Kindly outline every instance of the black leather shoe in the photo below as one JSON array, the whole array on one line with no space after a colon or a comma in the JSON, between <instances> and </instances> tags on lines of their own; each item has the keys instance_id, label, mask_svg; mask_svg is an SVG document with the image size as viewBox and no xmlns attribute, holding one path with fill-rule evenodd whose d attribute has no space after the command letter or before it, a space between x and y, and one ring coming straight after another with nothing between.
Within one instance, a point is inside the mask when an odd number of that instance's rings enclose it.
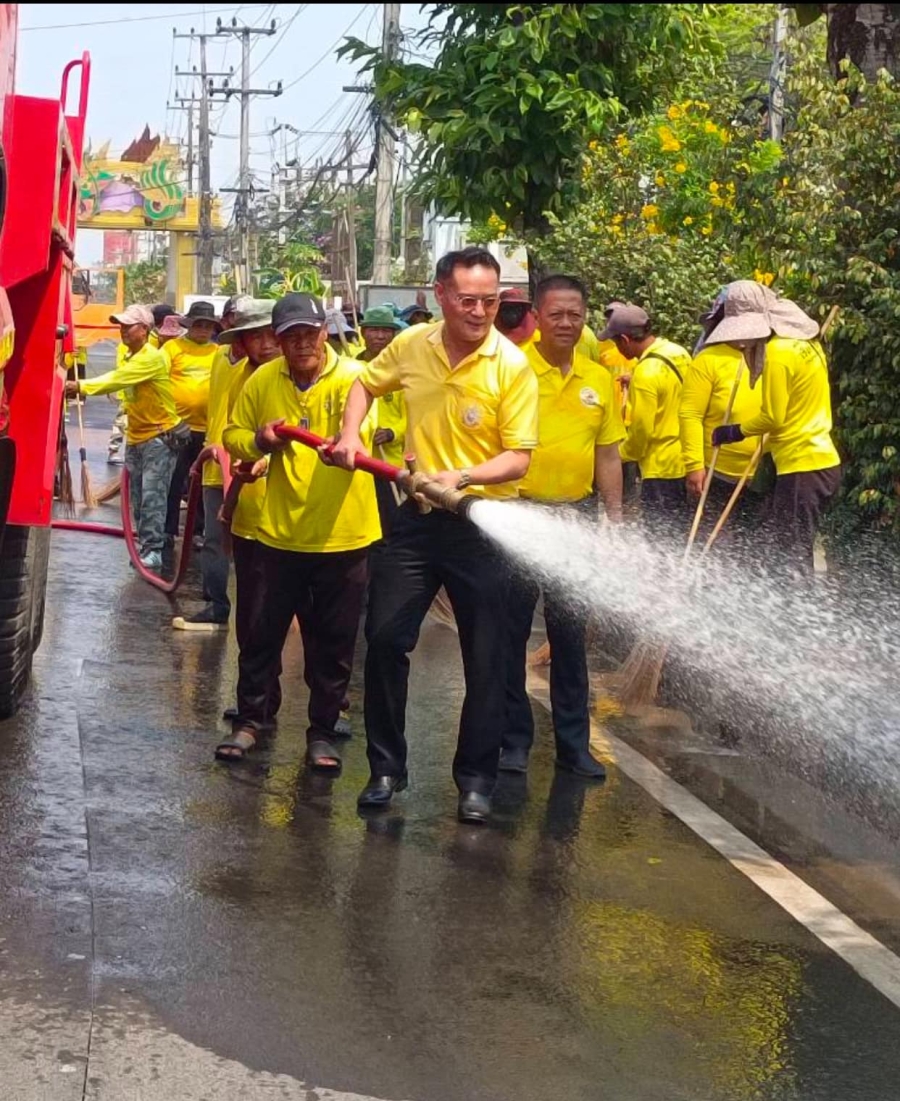
<instances>
[{"instance_id":1,"label":"black leather shoe","mask_svg":"<svg viewBox=\"0 0 900 1101\"><path fill-rule=\"evenodd\" d=\"M528 754L527 750L515 748L516 749L502 749L500 755L498 767L500 771L523 774L527 773L528 765Z\"/></svg>"},{"instance_id":2,"label":"black leather shoe","mask_svg":"<svg viewBox=\"0 0 900 1101\"><path fill-rule=\"evenodd\" d=\"M485 824L491 816L491 801L488 796L474 791L460 793L458 808L458 818L460 822L474 824Z\"/></svg>"},{"instance_id":3,"label":"black leather shoe","mask_svg":"<svg viewBox=\"0 0 900 1101\"><path fill-rule=\"evenodd\" d=\"M395 792L400 792L406 789L408 785L408 778L404 776L397 777L393 776L380 776L371 778L358 797L357 802L358 807L385 807L389 805Z\"/></svg>"},{"instance_id":4,"label":"black leather shoe","mask_svg":"<svg viewBox=\"0 0 900 1101\"><path fill-rule=\"evenodd\" d=\"M555 764L557 768L566 771L583 778L598 781L606 780L607 774L603 764L588 754L574 762L565 761L557 758Z\"/></svg>"}]
</instances>

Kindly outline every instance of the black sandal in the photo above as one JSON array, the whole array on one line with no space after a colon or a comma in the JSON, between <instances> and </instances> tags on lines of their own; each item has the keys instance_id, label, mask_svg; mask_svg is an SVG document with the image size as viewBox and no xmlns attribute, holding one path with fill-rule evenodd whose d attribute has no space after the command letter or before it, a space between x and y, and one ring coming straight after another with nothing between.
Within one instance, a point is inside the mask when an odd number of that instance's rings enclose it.
<instances>
[{"instance_id":1,"label":"black sandal","mask_svg":"<svg viewBox=\"0 0 900 1101\"><path fill-rule=\"evenodd\" d=\"M255 748L257 741L256 732L251 728L245 727L236 731L229 737L220 742L217 746L215 752L215 759L227 762L238 762L244 759L251 750Z\"/></svg>"},{"instance_id":2,"label":"black sandal","mask_svg":"<svg viewBox=\"0 0 900 1101\"><path fill-rule=\"evenodd\" d=\"M339 774L342 769L342 761L339 751L332 743L324 739L317 739L308 744L306 754L306 761L312 769L324 773Z\"/></svg>"}]
</instances>

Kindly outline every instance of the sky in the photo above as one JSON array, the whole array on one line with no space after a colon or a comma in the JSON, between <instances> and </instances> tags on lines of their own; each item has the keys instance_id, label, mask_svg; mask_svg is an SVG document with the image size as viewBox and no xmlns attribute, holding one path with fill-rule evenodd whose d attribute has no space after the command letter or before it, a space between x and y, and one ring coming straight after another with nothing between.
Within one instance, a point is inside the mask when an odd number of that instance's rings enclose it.
<instances>
[{"instance_id":1,"label":"sky","mask_svg":"<svg viewBox=\"0 0 900 1101\"><path fill-rule=\"evenodd\" d=\"M27 95L56 96L63 67L86 50L91 54L92 68L87 134L95 150L109 140L111 153L119 153L149 125L151 133L185 138L188 113L172 109L177 96L188 96L200 83L192 77L174 77L174 67L188 71L199 62L197 41L173 38L173 29L215 32L217 18L263 27L276 20L276 33L271 36L255 35L251 54L252 88L267 88L282 80L285 92L279 97L261 97L251 102L251 167L261 186L269 186L271 159L283 159L283 132L274 139L267 133L282 122L303 131L299 151L302 163L327 158L344 144L344 131L367 132L367 95L342 92L342 86L361 83L352 63L337 59L334 51L348 34L376 43L381 39L381 4L184 4L20 4L16 91ZM215 106L212 117L212 187L236 186L238 174L240 102L234 98ZM208 67L215 72L240 67L240 41L229 35L208 44ZM100 233L81 231L78 242L79 260L86 265L100 259ZM416 3L401 5L401 27L406 33L422 25L423 17ZM372 145L366 132L355 163L366 163Z\"/></svg>"}]
</instances>

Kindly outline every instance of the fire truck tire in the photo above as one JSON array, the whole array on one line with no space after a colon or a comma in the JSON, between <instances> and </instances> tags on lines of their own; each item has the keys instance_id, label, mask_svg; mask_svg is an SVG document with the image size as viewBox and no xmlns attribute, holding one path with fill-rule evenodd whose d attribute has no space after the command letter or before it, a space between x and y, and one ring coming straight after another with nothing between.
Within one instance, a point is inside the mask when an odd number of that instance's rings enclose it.
<instances>
[{"instance_id":1,"label":"fire truck tire","mask_svg":"<svg viewBox=\"0 0 900 1101\"><path fill-rule=\"evenodd\" d=\"M10 717L17 710L28 683L34 649L35 627L40 625L35 613L39 610L42 621L44 591L46 580L46 553L49 543L45 530L9 525L6 529L0 556L0 719Z\"/></svg>"}]
</instances>

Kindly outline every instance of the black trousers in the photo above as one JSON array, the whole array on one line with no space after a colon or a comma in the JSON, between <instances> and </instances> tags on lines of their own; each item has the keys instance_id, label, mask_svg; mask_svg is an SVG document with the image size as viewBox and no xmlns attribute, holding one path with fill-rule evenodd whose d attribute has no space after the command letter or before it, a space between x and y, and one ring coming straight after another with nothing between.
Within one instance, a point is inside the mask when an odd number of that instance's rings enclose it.
<instances>
[{"instance_id":1,"label":"black trousers","mask_svg":"<svg viewBox=\"0 0 900 1101\"><path fill-rule=\"evenodd\" d=\"M509 569L498 551L473 525L449 513L436 510L423 516L412 501L398 509L391 535L374 558L366 631L368 647L365 669L365 719L371 775L404 776L407 768L406 715L410 652L415 648L422 623L440 586L445 587L457 621L466 682L453 775L458 788L489 794L495 786L505 708L506 622Z\"/></svg>"},{"instance_id":2,"label":"black trousers","mask_svg":"<svg viewBox=\"0 0 900 1101\"><path fill-rule=\"evenodd\" d=\"M664 479L643 479L641 486L641 506L642 522L649 533L654 536L676 538L686 535L689 528L689 511L687 506L685 482L684 478Z\"/></svg>"},{"instance_id":3,"label":"black trousers","mask_svg":"<svg viewBox=\"0 0 900 1101\"><path fill-rule=\"evenodd\" d=\"M179 534L181 501L186 491L190 468L201 452L205 438L205 431L191 431L190 443L179 451L168 494L165 531L167 535L175 537ZM205 516L202 495L201 496L195 522L195 534L203 534Z\"/></svg>"},{"instance_id":4,"label":"black trousers","mask_svg":"<svg viewBox=\"0 0 900 1101\"><path fill-rule=\"evenodd\" d=\"M240 655L246 652L254 619L258 616L260 601L263 590L256 553L258 542L232 534L232 554L235 576L235 631ZM280 681L281 671L281 661L280 657L269 689L265 715L267 721L274 719L280 709L282 697Z\"/></svg>"},{"instance_id":5,"label":"black trousers","mask_svg":"<svg viewBox=\"0 0 900 1101\"><path fill-rule=\"evenodd\" d=\"M262 727L271 711L270 691L280 672L282 650L294 615L299 619L304 651L304 678L310 692L308 741L333 739L333 729L347 695L366 584L368 549L330 553L304 553L279 550L258 543L254 552L253 577L259 588L257 602L252 612L248 639L240 654L236 724Z\"/></svg>"},{"instance_id":6,"label":"black trousers","mask_svg":"<svg viewBox=\"0 0 900 1101\"><path fill-rule=\"evenodd\" d=\"M571 765L583 764L589 754L590 723L589 712L589 681L585 643L586 615L555 589L544 587L544 617L552 658L550 666L550 697L558 760ZM534 739L534 721L526 686L526 651L541 586L525 576L516 576L510 587L508 622L509 642L506 687L506 714L502 742L503 749L530 751Z\"/></svg>"},{"instance_id":7,"label":"black trousers","mask_svg":"<svg viewBox=\"0 0 900 1101\"><path fill-rule=\"evenodd\" d=\"M772 546L772 563L780 572L812 578L814 574L814 545L823 511L839 489L841 478L841 466L823 470L777 475L766 527Z\"/></svg>"},{"instance_id":8,"label":"black trousers","mask_svg":"<svg viewBox=\"0 0 900 1101\"><path fill-rule=\"evenodd\" d=\"M395 488L393 484L384 479L378 478L375 481L376 496L383 539L387 539L390 535L397 512L400 506L395 496Z\"/></svg>"}]
</instances>

